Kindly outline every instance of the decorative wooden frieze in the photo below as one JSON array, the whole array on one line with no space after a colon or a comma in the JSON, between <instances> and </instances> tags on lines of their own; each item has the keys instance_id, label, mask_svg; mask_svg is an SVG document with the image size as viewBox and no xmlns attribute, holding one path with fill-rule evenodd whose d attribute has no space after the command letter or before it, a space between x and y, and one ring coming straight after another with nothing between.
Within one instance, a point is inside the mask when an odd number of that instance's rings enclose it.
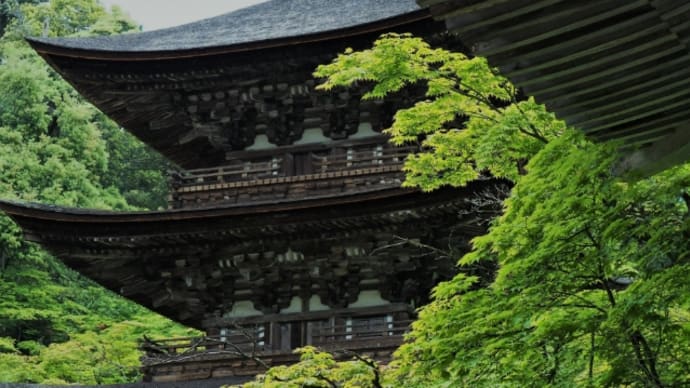
<instances>
[{"instance_id":1,"label":"decorative wooden frieze","mask_svg":"<svg viewBox=\"0 0 690 388\"><path fill-rule=\"evenodd\" d=\"M295 102L293 98L283 100L267 101L263 108L267 110L266 114L268 118L266 125L265 133L272 144L282 146L291 144L302 137L304 131L305 111L305 102Z\"/></svg>"},{"instance_id":2,"label":"decorative wooden frieze","mask_svg":"<svg viewBox=\"0 0 690 388\"><path fill-rule=\"evenodd\" d=\"M174 127L186 128L179 136L178 143L182 145L203 139L216 149L240 150L250 146L258 134L266 134L270 142L278 146L288 145L300 139L306 127L320 127L325 135L335 140L345 139L357 132L363 119L374 121L374 129L378 131L391 122L392 109L382 109L379 102L360 103L361 92L318 92L314 91L315 81L306 76L306 80L295 84L282 83L268 84L259 82L241 86L237 84L209 87L203 91L182 93L178 92L146 94L132 94L133 98L115 94L111 100L102 100L103 104L112 104L115 98L127 101L126 112L139 111L138 120L147 119L147 127L152 130Z\"/></svg>"},{"instance_id":3,"label":"decorative wooden frieze","mask_svg":"<svg viewBox=\"0 0 690 388\"><path fill-rule=\"evenodd\" d=\"M328 93L321 96L323 109L326 115L327 119L322 127L325 136L329 137L334 140L346 139L351 135L357 132L360 122L360 106L361 94L352 94L346 91L338 93Z\"/></svg>"}]
</instances>

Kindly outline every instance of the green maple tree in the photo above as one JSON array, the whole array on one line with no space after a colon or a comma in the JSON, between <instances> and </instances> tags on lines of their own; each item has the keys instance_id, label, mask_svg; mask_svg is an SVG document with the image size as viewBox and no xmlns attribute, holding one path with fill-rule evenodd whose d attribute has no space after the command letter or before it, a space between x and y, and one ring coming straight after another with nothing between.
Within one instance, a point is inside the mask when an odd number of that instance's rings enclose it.
<instances>
[{"instance_id":1,"label":"green maple tree","mask_svg":"<svg viewBox=\"0 0 690 388\"><path fill-rule=\"evenodd\" d=\"M690 383L690 310L690 257L688 253L690 165L682 165L651 177L628 183L612 173L619 157L616 144L594 144L559 120L531 98L519 99L515 88L483 59L432 48L420 39L405 35L385 34L370 50L343 53L330 64L320 66L314 74L326 80L320 88L333 89L366 82L372 89L363 98L382 98L410 85L426 85L426 96L412 107L398 112L388 133L395 144L420 142L422 151L406 160L407 185L429 191L445 185L460 186L484 174L511 179L515 184L501 217L495 220L488 234L474 240L474 249L459 260L459 275L433 289L433 302L422 308L406 343L396 352L396 360L383 373L384 385L429 387L622 386L680 386ZM494 276L477 277L464 274L473 266L488 262L498 266Z\"/></svg>"}]
</instances>

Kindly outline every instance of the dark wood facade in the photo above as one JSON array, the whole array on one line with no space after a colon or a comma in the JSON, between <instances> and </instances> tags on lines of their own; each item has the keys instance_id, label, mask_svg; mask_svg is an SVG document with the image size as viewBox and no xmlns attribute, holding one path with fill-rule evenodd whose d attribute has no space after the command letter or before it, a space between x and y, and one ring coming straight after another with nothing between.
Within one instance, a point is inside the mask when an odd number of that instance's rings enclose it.
<instances>
[{"instance_id":1,"label":"dark wood facade","mask_svg":"<svg viewBox=\"0 0 690 388\"><path fill-rule=\"evenodd\" d=\"M497 181L485 180L464 189L447 189L428 194L397 188L373 188L367 192L325 195L303 200L266 201L140 213L113 213L71 210L33 205L0 203L0 207L22 226L28 239L42 244L74 269L114 291L175 320L204 330L210 337L206 339L186 339L185 345L159 342L166 352L150 351L144 361L144 369L149 379L156 381L253 374L264 366L296 361L290 350L309 344L332 350L360 351L384 362L399 344L416 307L424 303L432 286L454 274L456 256L437 252L434 247L454 247L457 253L469 248L469 240L485 230L473 212L475 199L496 190Z\"/></svg>"},{"instance_id":2,"label":"dark wood facade","mask_svg":"<svg viewBox=\"0 0 690 388\"><path fill-rule=\"evenodd\" d=\"M430 194L402 188L404 158L417 147L392 147L380 131L391 124L395 111L420 98L413 87L382 101L361 102L361 91L317 92L311 74L318 64L327 63L346 47L363 48L386 31L411 32L452 44L460 43L441 35L445 27L411 1L392 2L368 0L384 18L335 30L312 31L304 35L197 48L126 51L126 42L148 45L145 35L95 40L32 40L32 45L67 81L105 113L178 166L170 175L170 210L154 212L116 213L1 202L0 208L20 224L29 240L42 244L71 267L108 288L170 318L207 332L203 338L148 341L143 367L148 380L171 381L256 374L267 366L295 362L294 348L310 344L334 351L347 350L366 354L385 362L401 341L417 306L425 303L431 287L453 275L457 257L486 226L486 220L474 213L477 196L492 195L506 183L485 179L461 189L443 189ZM285 7L288 1L269 1L254 10ZM175 32L181 37L205 26L192 27ZM312 0L296 3L322 7L324 3ZM232 14L223 16L220 25L232 21ZM241 15L251 19L252 7Z\"/></svg>"},{"instance_id":3,"label":"dark wood facade","mask_svg":"<svg viewBox=\"0 0 690 388\"><path fill-rule=\"evenodd\" d=\"M459 224L458 213L470 209L469 198L491 188L496 182L486 181L464 190L444 190L431 194L392 189L295 201L143 213L106 213L67 210L17 204L3 203L2 208L24 228L28 239L40 242L73 268L113 290L176 320L201 329L209 329L208 320L231 311L235 303L243 301L252 303L257 314L274 314L291 307L295 297L306 298L317 295L321 305L341 309L356 302L361 290L377 291L385 300L419 305L427 295L417 290L430 288L436 281L452 272L453 260L432 260L430 250L420 245L447 246L451 237L460 247L481 230L479 226Z\"/></svg>"},{"instance_id":4,"label":"dark wood facade","mask_svg":"<svg viewBox=\"0 0 690 388\"><path fill-rule=\"evenodd\" d=\"M236 46L160 52L112 52L101 50L73 49L43 41L29 40L39 54L84 96L101 110L129 131L183 169L216 167L237 159L233 152L251 149L258 137L271 146L288 147L301 140L305 131L312 132L318 130L323 136L318 143L348 139L358 131L360 123L367 123L375 134L388 127L396 110L415 99L413 94L403 93L385 101L360 101L361 93L353 89L329 93L315 91L316 82L311 75L318 65L329 62L347 48L366 48L382 33L389 31L410 32L430 37L443 31L443 24L432 20L426 11L418 10L378 22L341 31L328 31L286 41L262 42L253 46Z\"/></svg>"}]
</instances>

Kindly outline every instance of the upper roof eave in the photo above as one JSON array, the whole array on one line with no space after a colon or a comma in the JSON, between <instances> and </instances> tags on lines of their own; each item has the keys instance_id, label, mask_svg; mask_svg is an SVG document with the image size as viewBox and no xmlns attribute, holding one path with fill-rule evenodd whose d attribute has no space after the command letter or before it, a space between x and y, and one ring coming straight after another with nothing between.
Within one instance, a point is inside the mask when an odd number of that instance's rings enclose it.
<instances>
[{"instance_id":1,"label":"upper roof eave","mask_svg":"<svg viewBox=\"0 0 690 388\"><path fill-rule=\"evenodd\" d=\"M127 50L108 47L97 48L91 47L79 47L70 44L72 38L51 38L29 37L25 38L34 49L43 56L58 56L83 59L113 61L118 62L180 59L225 54L256 51L345 38L370 33L389 30L398 26L431 18L429 10L425 8L359 24L333 29L281 37L274 37L229 43L196 47L189 47L135 50ZM122 37L129 38L127 34L114 36L115 38ZM139 35L144 36L147 32L138 34L131 34L131 36ZM84 41L90 38L77 38ZM94 37L94 39L101 39L105 37Z\"/></svg>"}]
</instances>

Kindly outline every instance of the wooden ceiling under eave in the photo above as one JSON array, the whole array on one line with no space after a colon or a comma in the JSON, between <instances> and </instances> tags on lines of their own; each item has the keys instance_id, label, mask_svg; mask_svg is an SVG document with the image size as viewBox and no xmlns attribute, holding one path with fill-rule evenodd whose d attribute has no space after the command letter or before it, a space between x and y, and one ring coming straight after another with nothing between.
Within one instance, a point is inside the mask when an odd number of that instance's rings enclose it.
<instances>
[{"instance_id":1,"label":"wooden ceiling under eave","mask_svg":"<svg viewBox=\"0 0 690 388\"><path fill-rule=\"evenodd\" d=\"M484 56L526 94L534 97L571 126L580 130L596 141L618 140L624 143L621 169L647 175L690 159L690 2L682 0L417 0L421 6L428 7L435 19L444 20L449 31L456 33L475 55Z\"/></svg>"}]
</instances>

